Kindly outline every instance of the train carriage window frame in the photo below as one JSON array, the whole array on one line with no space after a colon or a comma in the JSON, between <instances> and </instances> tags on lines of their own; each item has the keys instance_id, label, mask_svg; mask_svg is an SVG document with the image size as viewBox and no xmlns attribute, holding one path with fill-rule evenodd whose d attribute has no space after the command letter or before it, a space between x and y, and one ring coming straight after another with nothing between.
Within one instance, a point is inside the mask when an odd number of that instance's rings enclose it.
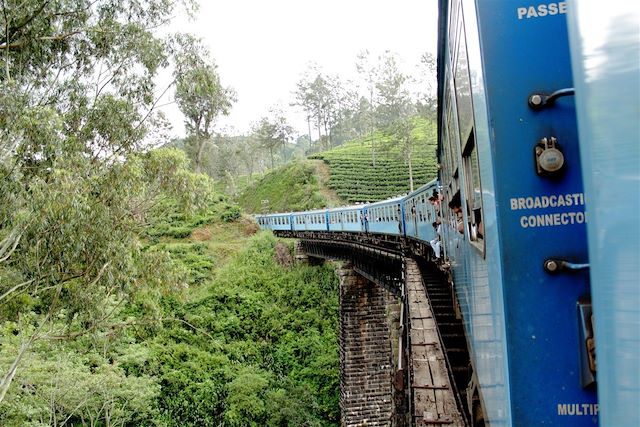
<instances>
[{"instance_id":1,"label":"train carriage window frame","mask_svg":"<svg viewBox=\"0 0 640 427\"><path fill-rule=\"evenodd\" d=\"M456 97L456 110L458 118L458 128L460 139L460 147L462 155L462 171L467 220L467 233L470 243L485 257L486 247L483 226L483 212L482 189L480 174L480 166L475 135L475 122L472 90L467 48L465 26L461 9L459 19L460 22L459 35L460 40L457 47L454 77L454 81Z\"/></svg>"}]
</instances>

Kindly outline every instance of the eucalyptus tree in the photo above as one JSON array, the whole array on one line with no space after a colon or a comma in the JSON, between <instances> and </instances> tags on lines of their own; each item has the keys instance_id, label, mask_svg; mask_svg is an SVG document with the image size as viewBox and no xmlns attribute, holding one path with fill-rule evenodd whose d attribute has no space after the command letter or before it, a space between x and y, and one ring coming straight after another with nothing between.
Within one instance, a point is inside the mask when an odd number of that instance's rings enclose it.
<instances>
[{"instance_id":1,"label":"eucalyptus tree","mask_svg":"<svg viewBox=\"0 0 640 427\"><path fill-rule=\"evenodd\" d=\"M295 98L294 105L300 106L307 116L309 127L309 137L311 138L310 123L313 118L320 142L324 142L324 148L327 149L332 145L331 129L339 122L341 113L340 108L344 98L343 85L338 76L332 76L324 75L317 65L310 65L304 76L297 83L297 88L294 94Z\"/></svg>"},{"instance_id":2,"label":"eucalyptus tree","mask_svg":"<svg viewBox=\"0 0 640 427\"><path fill-rule=\"evenodd\" d=\"M210 200L209 181L186 171L187 158L175 151L142 152L149 122L160 94L153 81L159 68L167 65L167 44L152 32L169 21L174 3L166 0L4 0L0 17L0 200L0 323L8 326L0 331L18 335L18 347L0 347L2 365L0 369L0 398L2 402L24 358L36 341L70 339L97 331L109 321L129 295L138 291L143 284L170 285L173 276L152 271L147 266L159 265L152 255L141 252L138 232L148 219L146 213L169 194L192 206Z\"/></svg>"},{"instance_id":3,"label":"eucalyptus tree","mask_svg":"<svg viewBox=\"0 0 640 427\"><path fill-rule=\"evenodd\" d=\"M282 157L285 161L286 145L292 140L294 131L292 127L288 123L286 119L281 113L275 112L272 117L262 117L258 123L254 124L253 131L253 136L259 143L261 147L269 152L271 161L271 167L275 168L275 159L274 152L279 146L282 150Z\"/></svg>"},{"instance_id":4,"label":"eucalyptus tree","mask_svg":"<svg viewBox=\"0 0 640 427\"><path fill-rule=\"evenodd\" d=\"M389 136L392 145L397 145L407 165L409 174L409 187L413 192L413 152L416 140L413 134L413 118L417 113L416 103L411 95L410 86L413 79L399 69L396 57L388 51L379 57L379 62L376 68L374 86L376 94L375 116L378 127Z\"/></svg>"},{"instance_id":5,"label":"eucalyptus tree","mask_svg":"<svg viewBox=\"0 0 640 427\"><path fill-rule=\"evenodd\" d=\"M373 167L376 167L376 150L375 131L377 127L374 112L377 101L376 84L378 70L375 61L372 59L371 54L367 49L358 53L357 57L356 68L361 77L364 81L366 86L366 97L363 98L360 103L362 114L368 124L369 132L371 143L371 154Z\"/></svg>"},{"instance_id":6,"label":"eucalyptus tree","mask_svg":"<svg viewBox=\"0 0 640 427\"><path fill-rule=\"evenodd\" d=\"M417 98L416 103L419 115L435 119L437 103L436 90L437 89L436 70L437 66L435 56L431 53L427 52L420 56L420 63L418 67L418 74L417 83L419 88L416 98Z\"/></svg>"},{"instance_id":7,"label":"eucalyptus tree","mask_svg":"<svg viewBox=\"0 0 640 427\"><path fill-rule=\"evenodd\" d=\"M176 44L174 48L176 65L174 74L176 82L175 98L180 110L184 115L186 129L193 138L189 139L195 143L195 172L201 172L203 151L206 144L212 142L212 132L217 120L220 115L228 115L236 97L235 92L230 88L224 87L217 72L217 67L211 58L208 50L199 39L187 34L182 34L175 38Z\"/></svg>"}]
</instances>

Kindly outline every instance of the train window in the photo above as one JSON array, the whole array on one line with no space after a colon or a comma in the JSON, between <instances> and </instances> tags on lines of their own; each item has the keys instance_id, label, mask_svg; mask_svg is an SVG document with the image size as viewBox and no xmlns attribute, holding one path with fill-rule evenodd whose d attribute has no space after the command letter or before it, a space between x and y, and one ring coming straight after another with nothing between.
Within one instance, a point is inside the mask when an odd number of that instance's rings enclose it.
<instances>
[{"instance_id":1,"label":"train window","mask_svg":"<svg viewBox=\"0 0 640 427\"><path fill-rule=\"evenodd\" d=\"M461 25L460 41L458 47L458 55L457 53L455 72L456 102L458 117L460 141L465 144L468 140L473 127L473 113L471 97L471 88L466 46L464 25ZM461 149L464 153L467 149L464 145Z\"/></svg>"},{"instance_id":2,"label":"train window","mask_svg":"<svg viewBox=\"0 0 640 427\"><path fill-rule=\"evenodd\" d=\"M477 151L475 144L473 129L466 144L467 148L464 153L463 160L466 189L465 193L467 201L469 225L469 233L471 241L476 242L483 242L484 238L484 227L482 215L482 192L481 188L479 162Z\"/></svg>"}]
</instances>

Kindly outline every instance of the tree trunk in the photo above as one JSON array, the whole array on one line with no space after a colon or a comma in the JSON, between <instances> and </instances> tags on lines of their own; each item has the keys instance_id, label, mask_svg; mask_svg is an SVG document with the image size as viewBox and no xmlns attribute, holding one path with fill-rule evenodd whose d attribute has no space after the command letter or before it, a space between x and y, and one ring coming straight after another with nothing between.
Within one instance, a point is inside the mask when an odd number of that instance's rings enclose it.
<instances>
[{"instance_id":1,"label":"tree trunk","mask_svg":"<svg viewBox=\"0 0 640 427\"><path fill-rule=\"evenodd\" d=\"M414 188L413 178L412 163L412 156L411 149L409 146L407 154L407 158L409 173L409 180L410 192L413 192Z\"/></svg>"},{"instance_id":2,"label":"tree trunk","mask_svg":"<svg viewBox=\"0 0 640 427\"><path fill-rule=\"evenodd\" d=\"M195 169L196 173L201 173L202 155L205 143L204 138L197 136L197 147L198 147L197 151Z\"/></svg>"},{"instance_id":3,"label":"tree trunk","mask_svg":"<svg viewBox=\"0 0 640 427\"><path fill-rule=\"evenodd\" d=\"M17 369L22 359L26 353L31 347L36 338L37 334L41 331L39 327L38 329L30 338L26 343L22 345L18 354L16 358L12 364L4 377L0 383L0 403L2 402L17 371ZM48 320L48 315L46 320L44 321Z\"/></svg>"},{"instance_id":4,"label":"tree trunk","mask_svg":"<svg viewBox=\"0 0 640 427\"><path fill-rule=\"evenodd\" d=\"M319 136L318 139L320 143L322 148L324 148L322 145L322 131L321 133L322 127L322 122L320 117L318 114L317 123L317 127Z\"/></svg>"}]
</instances>

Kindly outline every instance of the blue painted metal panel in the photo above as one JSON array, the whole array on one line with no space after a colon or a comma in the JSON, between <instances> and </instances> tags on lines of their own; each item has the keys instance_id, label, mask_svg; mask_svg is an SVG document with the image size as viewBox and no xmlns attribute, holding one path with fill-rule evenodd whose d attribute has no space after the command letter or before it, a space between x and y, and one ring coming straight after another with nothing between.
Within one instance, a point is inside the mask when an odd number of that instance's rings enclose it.
<instances>
[{"instance_id":1,"label":"blue painted metal panel","mask_svg":"<svg viewBox=\"0 0 640 427\"><path fill-rule=\"evenodd\" d=\"M404 216L407 236L428 242L435 238L435 230L432 224L436 221L437 215L434 205L427 200L432 196L434 191L438 191L437 182L434 180L424 185L408 195L403 199L402 204L403 208L406 212Z\"/></svg>"},{"instance_id":2,"label":"blue painted metal panel","mask_svg":"<svg viewBox=\"0 0 640 427\"><path fill-rule=\"evenodd\" d=\"M398 235L402 233L402 212L400 205L402 201L402 197L398 197L396 198L380 202L373 203L366 206L366 210L368 218L368 232L373 233L393 234Z\"/></svg>"},{"instance_id":3,"label":"blue painted metal panel","mask_svg":"<svg viewBox=\"0 0 640 427\"><path fill-rule=\"evenodd\" d=\"M364 231L364 223L363 206L349 206L347 207L337 208L328 210L327 214L329 219L329 230L334 231L359 232Z\"/></svg>"},{"instance_id":4,"label":"blue painted metal panel","mask_svg":"<svg viewBox=\"0 0 640 427\"><path fill-rule=\"evenodd\" d=\"M511 412L511 400L508 367L502 269L502 259L496 209L493 148L487 106L483 60L478 32L476 3L472 0L462 2L454 1L450 3L453 19L442 18L451 23L453 39L449 39L447 33L442 34L441 48L448 47L440 52L441 65L439 87L443 90L447 81L450 89L454 87L453 70L455 54L446 49L458 47L456 37L466 36L467 61L469 69L476 147L478 152L484 232L483 247L470 244L469 228L465 227L464 234L458 233L456 217L448 208L443 207L443 248L453 271L454 285L463 315L473 366L479 385L487 422L493 426L519 425L513 423ZM457 114L457 96L451 96L452 114L449 132L453 141L453 163L462 164ZM468 223L466 200L466 176L461 174L459 184L463 202L464 224ZM442 105L444 93L440 92L439 99ZM446 114L440 114L442 119L447 119ZM444 134L441 127L440 138ZM501 4L494 2L495 7Z\"/></svg>"},{"instance_id":5,"label":"blue painted metal panel","mask_svg":"<svg viewBox=\"0 0 640 427\"><path fill-rule=\"evenodd\" d=\"M544 260L553 257L579 262L587 262L585 217L574 103L572 98L561 98L554 107L537 112L528 107L527 98L534 92L549 93L572 85L564 2L555 3L554 14L550 13L548 2L531 1L524 9L520 1L478 1L476 5L482 51L492 150L496 166L495 187L498 227L502 240L502 265L512 421L514 425L554 424L559 425L592 425L597 423L596 391L581 388L578 372L579 334L575 303L589 295L588 275L582 272L552 276L543 271ZM567 161L564 176L554 180L536 175L533 158L534 146L542 137L557 137ZM581 415L571 414L578 407Z\"/></svg>"},{"instance_id":6,"label":"blue painted metal panel","mask_svg":"<svg viewBox=\"0 0 640 427\"><path fill-rule=\"evenodd\" d=\"M316 210L312 211L308 211L301 214L301 217L303 221L303 224L297 224L301 226L300 230L313 231L327 231L328 227L326 220L326 210Z\"/></svg>"},{"instance_id":7,"label":"blue painted metal panel","mask_svg":"<svg viewBox=\"0 0 640 427\"><path fill-rule=\"evenodd\" d=\"M598 389L601 426L640 426L640 222L637 215L640 209L640 10L636 2L624 1L603 2L572 2L570 10L570 39L572 46L573 71L576 83L576 98L585 191L587 200L590 270L595 329Z\"/></svg>"}]
</instances>

